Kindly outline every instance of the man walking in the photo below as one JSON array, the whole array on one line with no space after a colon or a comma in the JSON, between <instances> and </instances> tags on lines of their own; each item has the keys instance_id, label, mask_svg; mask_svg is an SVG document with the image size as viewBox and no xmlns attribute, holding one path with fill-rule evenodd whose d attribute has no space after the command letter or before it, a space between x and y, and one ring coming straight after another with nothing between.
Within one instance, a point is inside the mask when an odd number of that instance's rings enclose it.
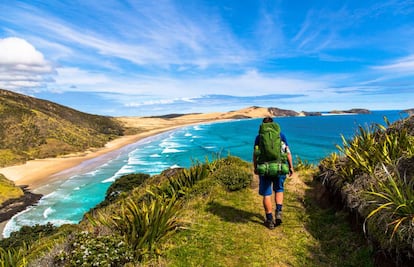
<instances>
[{"instance_id":1,"label":"man walking","mask_svg":"<svg viewBox=\"0 0 414 267\"><path fill-rule=\"evenodd\" d=\"M255 174L259 174L259 193L263 198L263 205L266 215L265 226L272 229L282 223L282 209L284 193L284 183L286 178L286 174L292 175L294 171L291 154L286 137L280 130L279 125L273 121L272 117L265 117L259 129L259 135L256 136L254 148L253 161ZM273 220L272 207L272 188L275 193L275 201L276 205L275 214L275 221Z\"/></svg>"}]
</instances>

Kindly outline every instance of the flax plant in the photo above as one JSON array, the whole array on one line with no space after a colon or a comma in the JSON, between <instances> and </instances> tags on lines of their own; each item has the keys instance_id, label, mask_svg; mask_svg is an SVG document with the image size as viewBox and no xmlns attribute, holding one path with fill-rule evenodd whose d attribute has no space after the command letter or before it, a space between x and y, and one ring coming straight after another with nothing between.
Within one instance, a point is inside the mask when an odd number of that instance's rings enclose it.
<instances>
[{"instance_id":1,"label":"flax plant","mask_svg":"<svg viewBox=\"0 0 414 267\"><path fill-rule=\"evenodd\" d=\"M337 146L338 150L346 156L347 160L346 164L340 168L340 172L345 180L352 181L355 179L355 175L366 173L370 175L373 175L379 163L390 165L402 156L409 157L414 155L414 137L410 135L406 129L391 129L387 130L385 126L378 124L374 124L367 128L359 127L359 135L356 135L351 141L347 141L342 135L343 147ZM388 123L388 122L385 118L385 122Z\"/></svg>"},{"instance_id":2,"label":"flax plant","mask_svg":"<svg viewBox=\"0 0 414 267\"><path fill-rule=\"evenodd\" d=\"M24 253L22 249L10 249L6 250L0 247L0 267L20 267L27 266L27 261L24 255Z\"/></svg>"},{"instance_id":3,"label":"flax plant","mask_svg":"<svg viewBox=\"0 0 414 267\"><path fill-rule=\"evenodd\" d=\"M197 182L207 177L208 173L208 164L201 164L197 163L197 164L193 166L188 169L183 169L178 175L168 178L168 182L152 188L152 191L157 192L157 194L166 194L169 196L177 195L179 197L186 195L188 189L192 188Z\"/></svg>"},{"instance_id":4,"label":"flax plant","mask_svg":"<svg viewBox=\"0 0 414 267\"><path fill-rule=\"evenodd\" d=\"M370 203L373 207L373 209L365 219L364 228L365 229L366 222L372 220L374 227L381 227L380 224L386 222L386 234L388 233L388 229L392 229L391 235L389 240L391 243L396 234L400 240L399 241L407 242L407 244L413 246L414 236L414 179L409 182L405 179L401 179L397 171L392 175L384 165L383 166L386 176L386 180L379 180L376 187L373 186L370 191L366 192L366 193L370 199Z\"/></svg>"},{"instance_id":5,"label":"flax plant","mask_svg":"<svg viewBox=\"0 0 414 267\"><path fill-rule=\"evenodd\" d=\"M296 172L297 171L299 171L313 169L315 166L313 164L306 160L302 160L299 156L297 156L294 164Z\"/></svg>"},{"instance_id":6,"label":"flax plant","mask_svg":"<svg viewBox=\"0 0 414 267\"><path fill-rule=\"evenodd\" d=\"M359 135L356 135L351 141L347 141L343 135L341 136L343 144L343 147L337 146L338 150L344 154L348 159L348 164L347 169L352 169L356 171L372 174L374 170L375 166L376 157L372 155L376 153L376 147L378 143L375 132L376 130L380 130L384 129L379 125L377 124L366 129L360 126L359 127ZM353 175L354 171L349 174ZM347 178L353 178L351 177L344 177Z\"/></svg>"},{"instance_id":7,"label":"flax plant","mask_svg":"<svg viewBox=\"0 0 414 267\"><path fill-rule=\"evenodd\" d=\"M110 222L114 228L122 234L135 253L138 260L141 260L147 256L160 254L160 248L163 240L170 236L183 226L184 228L184 222L179 218L182 210L182 202L174 195L171 197L153 195L152 200L148 202L144 201L137 205L133 200L126 201L121 210L120 214L112 217Z\"/></svg>"}]
</instances>

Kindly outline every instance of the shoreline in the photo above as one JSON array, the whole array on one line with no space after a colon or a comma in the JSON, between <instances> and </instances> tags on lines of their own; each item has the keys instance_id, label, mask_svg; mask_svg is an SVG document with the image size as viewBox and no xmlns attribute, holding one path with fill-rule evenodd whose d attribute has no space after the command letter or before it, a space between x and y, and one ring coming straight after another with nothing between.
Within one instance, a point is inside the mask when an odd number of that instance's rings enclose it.
<instances>
[{"instance_id":1,"label":"shoreline","mask_svg":"<svg viewBox=\"0 0 414 267\"><path fill-rule=\"evenodd\" d=\"M23 164L0 168L0 172L8 179L14 182L18 186L27 186L28 190L35 191L39 188L48 184L52 181L60 180L64 180L66 176L71 176L70 171L66 174L58 175L62 172L76 167L85 161L96 158L117 150L146 138L177 128L182 127L187 125L179 125L171 127L166 127L145 131L141 133L133 135L122 136L113 140L108 142L105 146L94 151L89 150L81 153L72 154L54 158L37 159L28 161Z\"/></svg>"},{"instance_id":2,"label":"shoreline","mask_svg":"<svg viewBox=\"0 0 414 267\"><path fill-rule=\"evenodd\" d=\"M0 174L2 174L8 179L12 181L18 186L25 186L29 192L46 195L54 191L56 187L52 185L58 182L63 182L68 179L79 171L83 163L96 158L102 157L146 138L153 136L172 130L187 126L229 120L227 119L214 119L206 117L206 118L194 120L162 120L145 118L133 119L136 124L136 121L143 123L142 132L132 135L128 135L122 136L110 141L103 147L53 158L37 159L28 161L23 164L0 168ZM3 239L3 231L9 219L0 223L0 239ZM17 211L13 216L18 213Z\"/></svg>"}]
</instances>

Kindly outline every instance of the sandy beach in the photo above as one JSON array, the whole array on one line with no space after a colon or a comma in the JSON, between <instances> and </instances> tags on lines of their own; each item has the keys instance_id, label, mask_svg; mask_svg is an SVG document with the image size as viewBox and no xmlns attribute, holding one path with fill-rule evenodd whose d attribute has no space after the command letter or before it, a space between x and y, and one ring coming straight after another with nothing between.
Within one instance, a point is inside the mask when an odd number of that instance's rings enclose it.
<instances>
[{"instance_id":1,"label":"sandy beach","mask_svg":"<svg viewBox=\"0 0 414 267\"><path fill-rule=\"evenodd\" d=\"M0 173L4 175L7 179L12 180L17 185L26 185L30 191L36 191L36 189L49 183L52 176L65 170L75 167L85 161L103 155L121 148L125 146L136 142L144 138L170 130L187 125L192 123L186 121L182 122L176 121L172 126L171 123L161 123L157 120L153 120L149 119L145 120L141 119L141 121L145 121L147 124L141 124L142 132L138 134L123 136L109 142L102 148L95 149L54 158L39 159L28 161L24 164L1 168L0 169ZM59 179L69 178L61 175ZM137 119L132 120L138 124Z\"/></svg>"}]
</instances>

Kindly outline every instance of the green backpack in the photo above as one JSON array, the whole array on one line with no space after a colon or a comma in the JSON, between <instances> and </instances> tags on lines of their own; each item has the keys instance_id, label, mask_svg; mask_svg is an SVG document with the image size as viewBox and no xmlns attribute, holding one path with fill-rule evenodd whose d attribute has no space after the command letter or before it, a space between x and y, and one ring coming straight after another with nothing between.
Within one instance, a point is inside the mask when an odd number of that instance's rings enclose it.
<instances>
[{"instance_id":1,"label":"green backpack","mask_svg":"<svg viewBox=\"0 0 414 267\"><path fill-rule=\"evenodd\" d=\"M256 159L258 164L257 168L259 175L275 176L279 174L287 174L289 171L288 165L286 163L286 155L282 155L281 148L280 127L277 123L271 122L266 123L261 123L259 130L259 144L257 148L255 148Z\"/></svg>"}]
</instances>

